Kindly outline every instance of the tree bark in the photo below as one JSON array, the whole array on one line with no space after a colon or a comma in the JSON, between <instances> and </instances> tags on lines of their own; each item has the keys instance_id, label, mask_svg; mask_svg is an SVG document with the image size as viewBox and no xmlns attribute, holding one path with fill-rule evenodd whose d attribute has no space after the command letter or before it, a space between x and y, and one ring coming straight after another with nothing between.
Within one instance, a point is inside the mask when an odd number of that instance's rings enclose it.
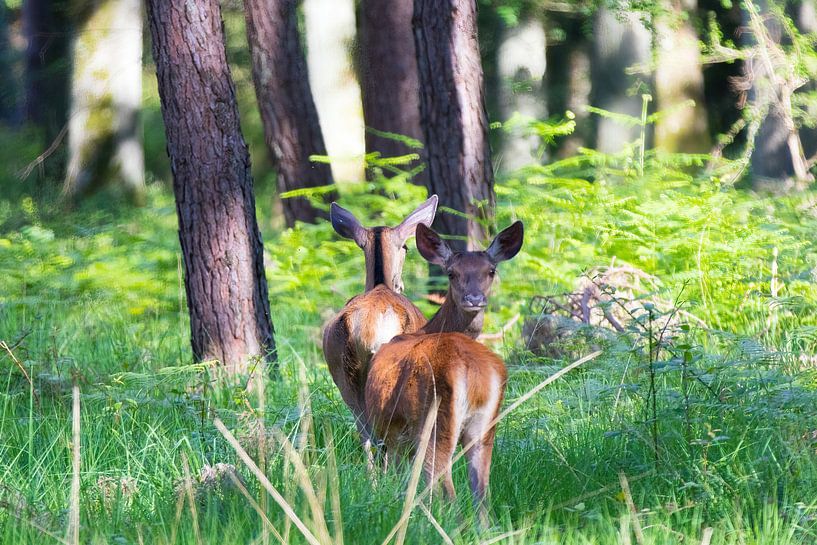
<instances>
[{"instance_id":1,"label":"tree bark","mask_svg":"<svg viewBox=\"0 0 817 545\"><path fill-rule=\"evenodd\" d=\"M484 100L483 79L476 25L476 2L472 0L415 0L413 24L420 79L420 101L421 123L425 139L428 162L429 192L439 195L440 205L464 213L467 217L449 213L438 214L433 225L440 233L456 237L450 242L458 249L476 249L487 237L485 224L492 219L495 202L493 187L494 181L488 139L488 121Z\"/></svg>"},{"instance_id":2,"label":"tree bark","mask_svg":"<svg viewBox=\"0 0 817 545\"><path fill-rule=\"evenodd\" d=\"M96 0L88 5L89 11L83 19L73 45L73 66L71 113L69 123L69 157L63 192L69 199L77 199L115 181L119 183L131 200L142 204L145 191L141 117L142 81L142 0Z\"/></svg>"},{"instance_id":3,"label":"tree bark","mask_svg":"<svg viewBox=\"0 0 817 545\"><path fill-rule=\"evenodd\" d=\"M281 193L306 188L325 186L334 183L329 164L310 161L310 155L326 155L327 152L309 82L306 62L298 32L296 16L297 0L245 0L246 29L252 60L252 71L266 142L278 172L278 188ZM319 218L328 219L328 212L314 207L306 197L281 199L286 223L290 227L297 221L315 223ZM323 194L323 199L327 204L336 199L337 193L332 191Z\"/></svg>"},{"instance_id":4,"label":"tree bark","mask_svg":"<svg viewBox=\"0 0 817 545\"><path fill-rule=\"evenodd\" d=\"M394 133L422 141L420 122L419 97L420 87L412 26L413 6L410 1L364 0L360 4L358 28L360 43L359 72L361 85L364 118L366 126L365 141L367 153L379 152L382 157L395 157L417 152L421 158L405 167L412 168L422 163L423 152L398 140L381 136L378 132ZM424 186L427 182L426 172L420 172L411 180ZM388 177L390 172L383 172Z\"/></svg>"},{"instance_id":5,"label":"tree bark","mask_svg":"<svg viewBox=\"0 0 817 545\"><path fill-rule=\"evenodd\" d=\"M219 0L189 0L183 3L149 0L148 9L163 117L165 124L176 198L180 240L184 262L186 292L191 319L192 352L197 360L218 359L230 372L245 372L248 368L248 359L257 356L273 359L275 348L264 267L262 242L255 215L255 203L248 150L241 131L233 81L227 62Z\"/></svg>"},{"instance_id":6,"label":"tree bark","mask_svg":"<svg viewBox=\"0 0 817 545\"><path fill-rule=\"evenodd\" d=\"M633 79L624 72L629 66L649 62L651 47L651 36L634 11L623 14L623 21L609 9L603 8L597 11L594 21L593 53L591 70L592 76L592 88L591 105L616 113L640 117L642 106L641 93L628 94L629 87L633 84ZM620 151L627 143L635 141L639 137L640 127L629 127L609 118L599 117L596 124L596 149L606 153L614 153Z\"/></svg>"},{"instance_id":7,"label":"tree bark","mask_svg":"<svg viewBox=\"0 0 817 545\"><path fill-rule=\"evenodd\" d=\"M657 108L665 113L655 126L655 145L669 152L704 153L709 151L711 144L704 94L704 80L697 33L691 21L684 18L684 13L693 14L697 8L697 0L663 0L666 15L660 16L656 24L657 59L655 77L655 84ZM680 107L685 101L695 101L693 106Z\"/></svg>"},{"instance_id":8,"label":"tree bark","mask_svg":"<svg viewBox=\"0 0 817 545\"><path fill-rule=\"evenodd\" d=\"M42 128L46 147L60 134L66 123L69 97L70 73L69 37L70 31L67 2L63 0L24 0L22 12L23 31L28 43L25 53L25 87L22 108L22 121ZM52 161L55 170L63 171L63 167Z\"/></svg>"}]
</instances>

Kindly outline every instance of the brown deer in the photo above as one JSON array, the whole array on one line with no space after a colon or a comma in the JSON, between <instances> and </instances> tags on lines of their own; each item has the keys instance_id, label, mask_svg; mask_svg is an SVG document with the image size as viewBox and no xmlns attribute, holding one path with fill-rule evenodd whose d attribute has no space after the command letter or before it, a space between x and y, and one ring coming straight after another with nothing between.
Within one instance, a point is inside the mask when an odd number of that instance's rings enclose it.
<instances>
[{"instance_id":1,"label":"brown deer","mask_svg":"<svg viewBox=\"0 0 817 545\"><path fill-rule=\"evenodd\" d=\"M384 442L389 458L397 461L401 455L416 450L425 420L435 402L440 403L424 464L424 472L429 482L434 482L435 475L442 475L443 491L452 499L455 493L450 466L457 444L467 445L476 442L465 454L473 497L481 523L488 521L484 501L488 485L495 430L492 421L497 417L504 394L507 373L503 361L475 339L481 331L483 315L498 263L513 258L523 244L523 224L517 221L498 235L486 251L455 252L431 229L418 224L416 236L417 248L426 260L442 267L449 275L449 288L444 303L434 317L414 334L402 335L383 345L372 360L365 389L366 417L375 437Z\"/></svg>"},{"instance_id":2,"label":"brown deer","mask_svg":"<svg viewBox=\"0 0 817 545\"><path fill-rule=\"evenodd\" d=\"M370 360L380 347L398 334L414 332L427 321L419 309L403 296L402 270L407 251L406 241L414 234L418 225L427 226L433 222L437 205L437 196L433 195L416 209L399 225L393 228L382 226L367 228L362 226L352 213L335 203L331 205L330 218L335 231L343 237L353 240L364 252L366 271L365 292L349 300L341 311L327 323L323 335L323 351L331 375L345 402L353 414L371 467L373 460L370 437L365 419L363 394Z\"/></svg>"}]
</instances>

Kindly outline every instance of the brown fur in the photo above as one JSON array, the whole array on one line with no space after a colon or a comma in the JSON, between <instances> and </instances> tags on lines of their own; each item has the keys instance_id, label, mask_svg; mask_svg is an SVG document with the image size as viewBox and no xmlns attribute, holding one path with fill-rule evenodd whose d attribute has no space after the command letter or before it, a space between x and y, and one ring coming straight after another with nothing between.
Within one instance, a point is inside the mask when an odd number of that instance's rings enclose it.
<instances>
[{"instance_id":1,"label":"brown fur","mask_svg":"<svg viewBox=\"0 0 817 545\"><path fill-rule=\"evenodd\" d=\"M380 324L376 318L385 314L391 309L395 316L399 329L396 334L416 331L426 320L420 311L407 298L389 289L384 285L379 285L370 291L352 298L339 313L325 326L323 338L323 349L330 373L341 394L344 401L350 408L358 423L358 427L362 434L369 435L363 430L364 418L364 390L369 364L373 355L380 347L382 339L378 338L378 328Z\"/></svg>"},{"instance_id":2,"label":"brown fur","mask_svg":"<svg viewBox=\"0 0 817 545\"><path fill-rule=\"evenodd\" d=\"M366 267L365 293L350 299L344 307L325 327L323 337L323 351L330 373L344 400L352 412L371 466L373 456L370 447L370 438L364 412L364 388L370 361L374 353L394 336L415 331L427 321L421 312L402 293L402 269L407 250L405 241L413 235L417 225L428 225L433 221L438 197L432 196L396 227L363 227L350 212L333 203L330 216L336 232L355 241L364 252Z\"/></svg>"},{"instance_id":3,"label":"brown fur","mask_svg":"<svg viewBox=\"0 0 817 545\"><path fill-rule=\"evenodd\" d=\"M449 466L457 445L466 445L481 436L476 445L466 454L473 496L482 517L484 513L483 503L487 490L495 431L495 426L487 427L487 422L497 417L504 394L507 372L503 361L486 347L461 333L403 335L383 346L372 361L365 389L366 415L374 435L383 441L390 456L394 459L413 454L427 415L435 400L439 400L439 409L430 444L425 456L424 471L430 483L436 475L443 474L442 487L449 497L456 496Z\"/></svg>"},{"instance_id":4,"label":"brown fur","mask_svg":"<svg viewBox=\"0 0 817 545\"><path fill-rule=\"evenodd\" d=\"M455 496L450 464L457 445L474 445L465 452L473 497L482 523L487 523L487 512L484 502L488 485L495 432L495 426L490 424L497 417L504 394L508 374L503 361L487 348L474 340L481 330L484 311L498 262L513 258L522 246L523 226L519 221L500 233L485 252L455 252L431 229L419 225L416 232L418 249L427 260L443 267L449 277L449 288L444 304L431 320L415 334L403 335L382 346L371 362L365 387L365 409L369 429L384 442L388 455L396 461L402 454L414 454L427 416L436 402L440 402L428 450L425 454L424 470L429 483L442 473L442 487L449 497Z\"/></svg>"}]
</instances>

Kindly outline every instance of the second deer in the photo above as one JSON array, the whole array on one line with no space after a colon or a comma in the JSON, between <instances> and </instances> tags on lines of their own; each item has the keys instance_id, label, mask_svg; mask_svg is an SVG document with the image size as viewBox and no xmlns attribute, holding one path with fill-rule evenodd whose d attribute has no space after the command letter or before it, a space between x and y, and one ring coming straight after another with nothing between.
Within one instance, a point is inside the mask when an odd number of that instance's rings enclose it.
<instances>
[{"instance_id":1,"label":"second deer","mask_svg":"<svg viewBox=\"0 0 817 545\"><path fill-rule=\"evenodd\" d=\"M485 501L489 478L495 431L495 422L504 394L507 374L504 362L488 348L474 340L480 333L483 315L498 263L512 258L520 251L523 241L523 224L518 221L499 234L485 252L454 252L433 230L418 224L416 238L418 250L426 260L443 268L449 276L449 288L443 305L432 319L414 334L402 335L383 345L372 360L365 389L366 416L376 437L384 442L389 458L397 461L401 455L415 453L426 418L434 405L438 404L436 419L424 461L424 472L429 483L441 477L444 492L450 499L456 495L451 470L451 462L458 443L469 448L465 453L471 489L481 524L488 522Z\"/></svg>"}]
</instances>

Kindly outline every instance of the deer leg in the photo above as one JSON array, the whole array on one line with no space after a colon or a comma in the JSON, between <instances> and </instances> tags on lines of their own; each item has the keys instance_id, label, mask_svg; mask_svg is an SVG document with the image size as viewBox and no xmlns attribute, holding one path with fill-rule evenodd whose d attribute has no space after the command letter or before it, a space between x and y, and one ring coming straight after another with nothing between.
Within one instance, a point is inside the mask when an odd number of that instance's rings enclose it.
<instances>
[{"instance_id":1,"label":"deer leg","mask_svg":"<svg viewBox=\"0 0 817 545\"><path fill-rule=\"evenodd\" d=\"M487 528L490 522L486 503L495 433L495 427L486 430L484 425L488 423L488 418L483 419L479 418L464 428L461 442L463 449L475 441L472 447L465 452L468 469L470 486L474 504L480 527Z\"/></svg>"}]
</instances>

